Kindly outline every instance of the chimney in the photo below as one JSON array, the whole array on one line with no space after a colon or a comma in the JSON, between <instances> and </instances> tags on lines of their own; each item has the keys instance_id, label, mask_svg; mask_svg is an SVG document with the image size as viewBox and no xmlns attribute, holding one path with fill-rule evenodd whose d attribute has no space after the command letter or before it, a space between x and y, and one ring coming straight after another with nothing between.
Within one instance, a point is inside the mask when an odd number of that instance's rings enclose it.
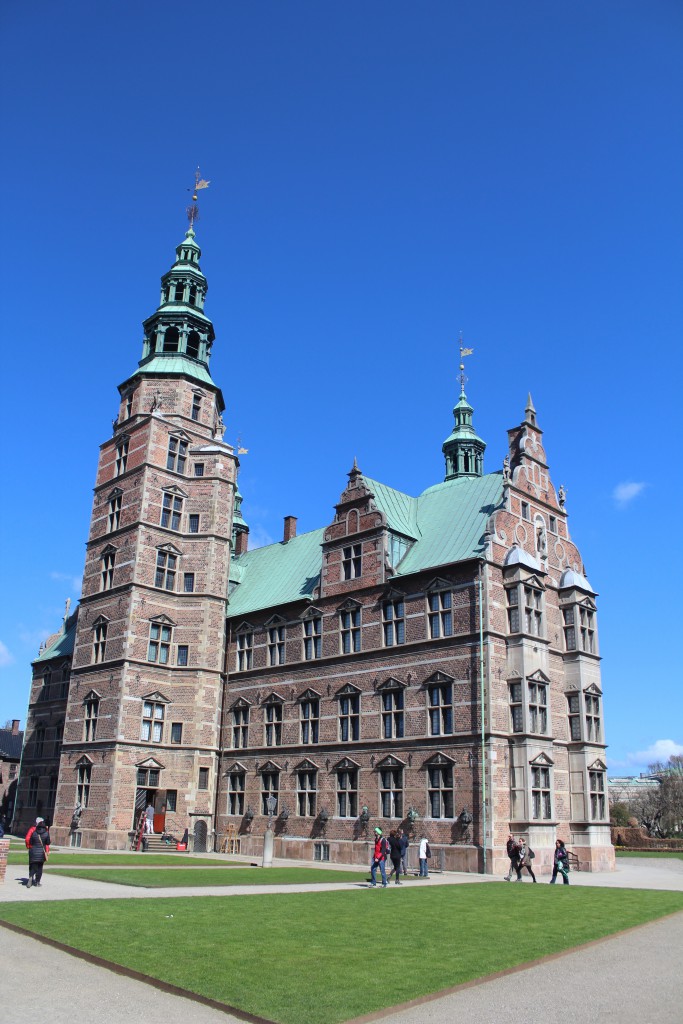
<instances>
[{"instance_id":1,"label":"chimney","mask_svg":"<svg viewBox=\"0 0 683 1024\"><path fill-rule=\"evenodd\" d=\"M14 737L19 734L19 728L20 720L16 719L12 719L12 725L11 732Z\"/></svg>"},{"instance_id":2,"label":"chimney","mask_svg":"<svg viewBox=\"0 0 683 1024\"><path fill-rule=\"evenodd\" d=\"M247 551L248 543L248 532L245 530L238 530L235 535L234 550L235 555L241 555Z\"/></svg>"},{"instance_id":3,"label":"chimney","mask_svg":"<svg viewBox=\"0 0 683 1024\"><path fill-rule=\"evenodd\" d=\"M284 531L283 542L286 543L290 540L296 537L297 517L293 516L284 516Z\"/></svg>"}]
</instances>

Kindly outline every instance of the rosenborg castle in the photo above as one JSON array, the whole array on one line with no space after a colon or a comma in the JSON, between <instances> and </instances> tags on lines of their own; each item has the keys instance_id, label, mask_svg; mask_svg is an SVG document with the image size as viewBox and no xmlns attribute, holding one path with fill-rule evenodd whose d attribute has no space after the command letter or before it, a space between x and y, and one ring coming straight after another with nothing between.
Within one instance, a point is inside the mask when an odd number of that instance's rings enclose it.
<instances>
[{"instance_id":1,"label":"rosenborg castle","mask_svg":"<svg viewBox=\"0 0 683 1024\"><path fill-rule=\"evenodd\" d=\"M596 602L579 552L570 539L564 494L550 479L543 436L530 395L520 423L508 431L509 451L501 468L484 473L485 442L477 435L462 381L452 430L443 443L444 477L415 497L366 476L356 463L339 485L334 517L312 532L297 534L295 517L285 517L282 541L250 551L238 483L239 455L224 439L224 399L209 370L214 328L204 311L207 286L193 229L189 228L161 282L160 305L144 323L143 358L121 386L118 417L100 450L80 604L42 649L34 665L13 828L22 833L39 813L52 822L53 843L113 850L129 849L143 809L153 802L155 831L179 837L188 829L191 849L219 850L226 836L239 838L242 853L258 856L270 825L276 856L365 864L374 827L404 827L413 841L425 834L445 868L502 873L509 866L504 846L510 831L528 838L541 873L549 871L555 838L563 838L586 871L612 869Z\"/></svg>"}]
</instances>

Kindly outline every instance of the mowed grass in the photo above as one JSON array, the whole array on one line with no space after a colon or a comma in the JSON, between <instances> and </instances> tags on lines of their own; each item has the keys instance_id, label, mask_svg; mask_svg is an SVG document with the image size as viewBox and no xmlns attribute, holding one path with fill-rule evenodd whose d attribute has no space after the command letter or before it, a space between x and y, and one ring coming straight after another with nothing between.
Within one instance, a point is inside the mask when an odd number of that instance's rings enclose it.
<instances>
[{"instance_id":1,"label":"mowed grass","mask_svg":"<svg viewBox=\"0 0 683 1024\"><path fill-rule=\"evenodd\" d=\"M0 904L0 918L126 967L281 1024L335 1024L554 953L682 909L683 893L538 885L471 884L463 886L417 887L223 897L202 896L148 900L107 900Z\"/></svg>"},{"instance_id":2,"label":"mowed grass","mask_svg":"<svg viewBox=\"0 0 683 1024\"><path fill-rule=\"evenodd\" d=\"M654 858L659 859L666 858L670 858L683 860L683 851L623 851L617 848L615 852L617 858Z\"/></svg>"},{"instance_id":3,"label":"mowed grass","mask_svg":"<svg viewBox=\"0 0 683 1024\"><path fill-rule=\"evenodd\" d=\"M264 868L240 865L239 867L207 867L198 866L187 868L147 868L77 869L65 868L60 870L59 874L122 885L128 885L147 888L159 888L193 886L283 885L308 884L331 882L363 883L368 877L368 871L350 870L331 870L323 868Z\"/></svg>"},{"instance_id":4,"label":"mowed grass","mask_svg":"<svg viewBox=\"0 0 683 1024\"><path fill-rule=\"evenodd\" d=\"M179 866L185 868L197 866L237 864L243 867L244 861L229 861L217 859L194 859L181 854L110 853L81 853L59 852L51 850L48 863L49 867L75 866L130 867L172 867ZM10 851L8 855L8 864L27 864L27 851L25 847L22 853Z\"/></svg>"}]
</instances>

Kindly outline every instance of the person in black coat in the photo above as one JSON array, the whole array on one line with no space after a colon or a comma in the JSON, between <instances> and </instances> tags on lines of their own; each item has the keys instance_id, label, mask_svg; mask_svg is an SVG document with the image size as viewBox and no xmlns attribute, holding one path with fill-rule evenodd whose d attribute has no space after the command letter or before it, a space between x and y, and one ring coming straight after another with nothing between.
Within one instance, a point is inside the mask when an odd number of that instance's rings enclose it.
<instances>
[{"instance_id":1,"label":"person in black coat","mask_svg":"<svg viewBox=\"0 0 683 1024\"><path fill-rule=\"evenodd\" d=\"M563 841L558 839L555 846L552 877L549 884L555 883L558 872L562 875L564 885L569 884L568 871L569 873L569 858Z\"/></svg>"},{"instance_id":2,"label":"person in black coat","mask_svg":"<svg viewBox=\"0 0 683 1024\"><path fill-rule=\"evenodd\" d=\"M44 864L49 857L50 839L49 831L42 817L37 817L35 826L28 830L25 839L25 844L28 850L29 864L29 877L27 883L27 888L41 885L42 874Z\"/></svg>"},{"instance_id":3,"label":"person in black coat","mask_svg":"<svg viewBox=\"0 0 683 1024\"><path fill-rule=\"evenodd\" d=\"M393 866L391 874L396 874L396 885L400 885L401 857L402 851L400 837L394 829L389 836L389 855Z\"/></svg>"}]
</instances>

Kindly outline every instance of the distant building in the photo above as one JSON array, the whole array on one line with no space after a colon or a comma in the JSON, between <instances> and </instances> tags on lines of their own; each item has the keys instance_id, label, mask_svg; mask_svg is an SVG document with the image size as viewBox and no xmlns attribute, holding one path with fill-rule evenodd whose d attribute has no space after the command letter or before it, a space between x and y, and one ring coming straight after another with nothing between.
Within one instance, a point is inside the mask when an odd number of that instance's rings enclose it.
<instances>
[{"instance_id":1,"label":"distant building","mask_svg":"<svg viewBox=\"0 0 683 1024\"><path fill-rule=\"evenodd\" d=\"M617 803L627 803L642 796L659 790L661 783L660 777L647 774L636 776L609 777L609 799L610 805Z\"/></svg>"},{"instance_id":2,"label":"distant building","mask_svg":"<svg viewBox=\"0 0 683 1024\"><path fill-rule=\"evenodd\" d=\"M7 828L11 823L13 817L24 733L19 730L19 719L14 719L11 723L11 727L0 729L0 820Z\"/></svg>"},{"instance_id":3,"label":"distant building","mask_svg":"<svg viewBox=\"0 0 683 1024\"><path fill-rule=\"evenodd\" d=\"M34 663L21 785L21 822L26 826L39 808L54 816L55 842L120 850L127 846L147 802L155 803L157 825L179 836L188 827L196 850L210 848L229 832L240 836L243 851L257 857L270 817L276 836L276 855L365 863L372 827L405 827L414 838L425 832L445 866L474 871L507 869L505 843L509 830L526 835L541 865L549 866L556 836L566 839L587 869L611 867L596 604L579 552L569 537L564 492L553 485L531 395L521 423L508 432L509 453L501 470L484 474L485 442L476 434L462 379L451 432L442 445L446 477L414 498L367 476L354 463L331 522L300 536L290 515L281 542L251 551L237 483L238 455L223 439L224 399L208 371L214 331L203 310L207 284L199 266L200 251L191 228L177 249L177 260L162 280L160 306L144 324L143 356L137 369L120 386L120 406L111 437L100 448L81 603ZM403 415L398 401L391 419Z\"/></svg>"}]
</instances>

